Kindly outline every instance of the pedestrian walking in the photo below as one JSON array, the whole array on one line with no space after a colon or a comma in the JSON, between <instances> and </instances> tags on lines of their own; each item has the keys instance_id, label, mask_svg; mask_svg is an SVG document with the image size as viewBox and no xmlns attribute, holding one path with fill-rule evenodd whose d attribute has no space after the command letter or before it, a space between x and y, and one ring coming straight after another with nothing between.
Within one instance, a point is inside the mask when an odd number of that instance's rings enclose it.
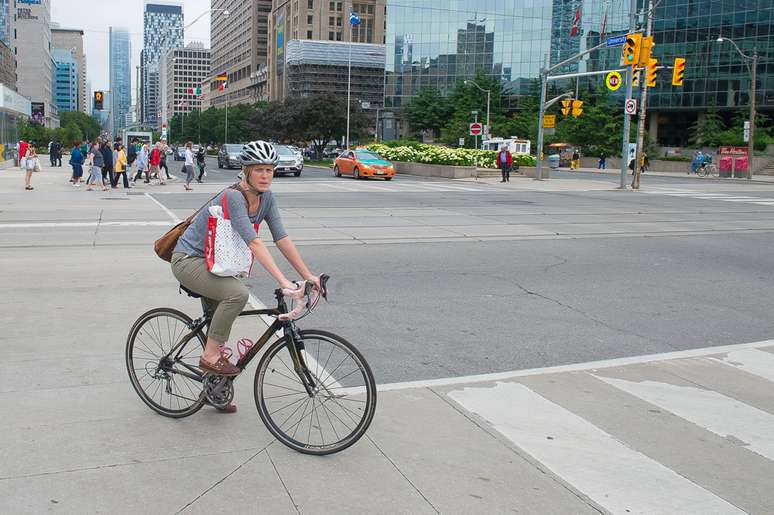
<instances>
[{"instance_id":1,"label":"pedestrian walking","mask_svg":"<svg viewBox=\"0 0 774 515\"><path fill-rule=\"evenodd\" d=\"M167 181L172 179L169 173L167 165L167 152L169 148L167 144L165 139L160 140L160 160L159 167L160 171L163 170Z\"/></svg>"},{"instance_id":2,"label":"pedestrian walking","mask_svg":"<svg viewBox=\"0 0 774 515\"><path fill-rule=\"evenodd\" d=\"M186 177L185 190L191 191L190 183L192 182L194 175L194 156L192 150L192 141L187 141L185 148L185 155L184 168L186 173Z\"/></svg>"},{"instance_id":3,"label":"pedestrian walking","mask_svg":"<svg viewBox=\"0 0 774 515\"><path fill-rule=\"evenodd\" d=\"M601 152L599 158L599 160L598 169L606 170L606 154L603 152Z\"/></svg>"},{"instance_id":4,"label":"pedestrian walking","mask_svg":"<svg viewBox=\"0 0 774 515\"><path fill-rule=\"evenodd\" d=\"M31 179L33 171L37 170L38 172L40 166L37 153L34 145L28 145L26 149L25 160L25 190L31 190L35 189L31 185Z\"/></svg>"},{"instance_id":5,"label":"pedestrian walking","mask_svg":"<svg viewBox=\"0 0 774 515\"><path fill-rule=\"evenodd\" d=\"M100 152L102 153L104 162L102 171L103 173L103 182L105 186L113 183L113 149L109 141L104 141L100 147Z\"/></svg>"},{"instance_id":6,"label":"pedestrian walking","mask_svg":"<svg viewBox=\"0 0 774 515\"><path fill-rule=\"evenodd\" d=\"M161 143L157 142L153 147L150 153L149 159L150 171L150 177L157 177L160 185L165 185L164 180L160 173L161 149Z\"/></svg>"},{"instance_id":7,"label":"pedestrian walking","mask_svg":"<svg viewBox=\"0 0 774 515\"><path fill-rule=\"evenodd\" d=\"M202 179L205 174L206 166L206 153L204 147L200 145L199 149L196 155L196 162L198 169L199 175L198 173L197 183L203 183Z\"/></svg>"},{"instance_id":8,"label":"pedestrian walking","mask_svg":"<svg viewBox=\"0 0 774 515\"><path fill-rule=\"evenodd\" d=\"M509 151L506 146L503 145L500 150L497 156L497 162L502 174L502 178L501 183L509 182L510 178L510 173L513 162L512 159L512 155Z\"/></svg>"},{"instance_id":9,"label":"pedestrian walking","mask_svg":"<svg viewBox=\"0 0 774 515\"><path fill-rule=\"evenodd\" d=\"M641 173L645 173L648 170L649 166L649 160L647 154L648 153L643 152L641 162Z\"/></svg>"},{"instance_id":10,"label":"pedestrian walking","mask_svg":"<svg viewBox=\"0 0 774 515\"><path fill-rule=\"evenodd\" d=\"M142 178L143 171L146 173L145 183L149 183L150 178L148 172L148 145L144 143L141 147L136 159L137 167L137 172L132 182L136 182L137 178Z\"/></svg>"},{"instance_id":11,"label":"pedestrian walking","mask_svg":"<svg viewBox=\"0 0 774 515\"><path fill-rule=\"evenodd\" d=\"M70 164L73 169L72 180L73 187L80 187L81 180L83 173L83 165L86 157L80 152L80 142L75 142L71 151Z\"/></svg>"},{"instance_id":12,"label":"pedestrian walking","mask_svg":"<svg viewBox=\"0 0 774 515\"><path fill-rule=\"evenodd\" d=\"M18 148L19 151L18 155L19 159L19 167L26 170L26 154L29 144L23 139L19 141Z\"/></svg>"},{"instance_id":13,"label":"pedestrian walking","mask_svg":"<svg viewBox=\"0 0 774 515\"><path fill-rule=\"evenodd\" d=\"M121 143L116 143L114 147L115 161L115 173L112 185L113 188L117 188L117 185L120 178L123 180L123 186L126 190L130 187L127 175L127 160L125 151Z\"/></svg>"},{"instance_id":14,"label":"pedestrian walking","mask_svg":"<svg viewBox=\"0 0 774 515\"><path fill-rule=\"evenodd\" d=\"M49 143L49 156L51 168L57 166L57 161L58 157L57 157L59 149L58 146L58 142L55 140Z\"/></svg>"},{"instance_id":15,"label":"pedestrian walking","mask_svg":"<svg viewBox=\"0 0 774 515\"><path fill-rule=\"evenodd\" d=\"M99 138L90 149L86 162L88 167L90 164L91 171L90 178L87 182L87 191L92 191L95 184L102 188L103 191L107 191L109 188L105 185L103 177L104 156L102 152L101 141Z\"/></svg>"},{"instance_id":16,"label":"pedestrian walking","mask_svg":"<svg viewBox=\"0 0 774 515\"><path fill-rule=\"evenodd\" d=\"M571 170L578 170L580 162L580 156L578 151L574 150L572 155L571 164Z\"/></svg>"}]
</instances>

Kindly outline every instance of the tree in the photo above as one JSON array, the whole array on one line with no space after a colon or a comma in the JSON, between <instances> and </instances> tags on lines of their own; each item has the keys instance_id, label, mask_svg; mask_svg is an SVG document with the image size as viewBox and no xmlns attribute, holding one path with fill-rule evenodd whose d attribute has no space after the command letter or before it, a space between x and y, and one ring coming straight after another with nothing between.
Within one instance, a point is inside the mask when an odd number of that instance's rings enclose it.
<instances>
[{"instance_id":1,"label":"tree","mask_svg":"<svg viewBox=\"0 0 774 515\"><path fill-rule=\"evenodd\" d=\"M416 131L427 130L432 131L434 137L438 137L442 128L447 122L449 117L454 110L447 98L443 97L437 89L433 88L422 88L417 95L406 108L406 112L407 118L412 129Z\"/></svg>"},{"instance_id":2,"label":"tree","mask_svg":"<svg viewBox=\"0 0 774 515\"><path fill-rule=\"evenodd\" d=\"M459 139L465 136L468 147L472 147L473 139L468 137L469 125L474 119L471 111L478 111L478 122L485 122L487 111L487 94L472 84L466 84L460 80L451 92L448 98L448 102L453 108L453 112L442 130L442 141L448 144L456 145ZM502 103L502 85L500 80L478 73L473 80L483 89L491 91L490 98L490 132L494 133L493 128L502 127L507 119L503 116Z\"/></svg>"},{"instance_id":3,"label":"tree","mask_svg":"<svg viewBox=\"0 0 774 515\"><path fill-rule=\"evenodd\" d=\"M81 130L81 138L85 138L87 140L92 140L99 136L101 132L101 127L99 122L94 118L79 111L64 111L59 113L60 123L61 127L66 127L73 123Z\"/></svg>"},{"instance_id":4,"label":"tree","mask_svg":"<svg viewBox=\"0 0 774 515\"><path fill-rule=\"evenodd\" d=\"M694 146L698 147L717 146L720 144L720 135L725 129L724 123L718 114L715 106L711 104L703 117L698 118L696 122L689 127L689 143Z\"/></svg>"},{"instance_id":5,"label":"tree","mask_svg":"<svg viewBox=\"0 0 774 515\"><path fill-rule=\"evenodd\" d=\"M312 141L317 155L321 155L328 142L346 133L346 116L347 106L345 98L334 95L316 95L297 100L298 118L299 125L303 139ZM361 107L359 102L353 101L350 107L350 140L356 141L366 133L366 128L370 126L368 119Z\"/></svg>"}]
</instances>

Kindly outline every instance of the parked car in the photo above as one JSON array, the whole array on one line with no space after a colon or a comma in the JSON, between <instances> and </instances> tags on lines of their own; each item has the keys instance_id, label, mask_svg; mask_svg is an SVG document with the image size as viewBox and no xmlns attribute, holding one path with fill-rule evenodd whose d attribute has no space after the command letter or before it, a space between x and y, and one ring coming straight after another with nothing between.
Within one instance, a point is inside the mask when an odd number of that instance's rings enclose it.
<instances>
[{"instance_id":1,"label":"parked car","mask_svg":"<svg viewBox=\"0 0 774 515\"><path fill-rule=\"evenodd\" d=\"M304 160L300 153L295 152L292 147L284 145L275 145L279 158L279 160L274 168L274 175L290 173L297 177L300 176L304 166Z\"/></svg>"},{"instance_id":2,"label":"parked car","mask_svg":"<svg viewBox=\"0 0 774 515\"><path fill-rule=\"evenodd\" d=\"M230 168L234 167L238 168L242 166L239 160L239 155L243 146L242 144L223 144L221 147L217 157L218 168Z\"/></svg>"},{"instance_id":3,"label":"parked car","mask_svg":"<svg viewBox=\"0 0 774 515\"><path fill-rule=\"evenodd\" d=\"M365 150L357 150L353 151L345 151L334 160L334 174L338 177L345 175L351 175L356 179L361 179L369 177L380 177L387 181L391 180L395 173L395 169L391 162L384 159L376 153Z\"/></svg>"},{"instance_id":4,"label":"parked car","mask_svg":"<svg viewBox=\"0 0 774 515\"><path fill-rule=\"evenodd\" d=\"M174 160L177 161L184 161L185 157L185 147L183 146L179 146L175 148L174 153Z\"/></svg>"}]
</instances>

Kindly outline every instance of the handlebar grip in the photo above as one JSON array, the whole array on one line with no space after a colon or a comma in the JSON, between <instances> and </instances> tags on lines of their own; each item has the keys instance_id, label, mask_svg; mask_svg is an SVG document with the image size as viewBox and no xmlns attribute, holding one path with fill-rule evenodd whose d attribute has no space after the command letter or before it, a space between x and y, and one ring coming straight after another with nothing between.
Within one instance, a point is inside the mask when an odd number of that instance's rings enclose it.
<instances>
[{"instance_id":1,"label":"handlebar grip","mask_svg":"<svg viewBox=\"0 0 774 515\"><path fill-rule=\"evenodd\" d=\"M330 276L326 274L321 274L320 278L321 292L320 292L323 298L327 300L327 283L330 278Z\"/></svg>"}]
</instances>

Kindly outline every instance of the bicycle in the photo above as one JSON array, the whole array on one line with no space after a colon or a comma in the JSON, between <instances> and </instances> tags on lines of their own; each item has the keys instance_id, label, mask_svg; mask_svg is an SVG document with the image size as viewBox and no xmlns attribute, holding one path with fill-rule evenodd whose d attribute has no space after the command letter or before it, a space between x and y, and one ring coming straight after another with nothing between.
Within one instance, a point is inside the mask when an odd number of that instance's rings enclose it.
<instances>
[{"instance_id":1,"label":"bicycle","mask_svg":"<svg viewBox=\"0 0 774 515\"><path fill-rule=\"evenodd\" d=\"M711 176L718 176L718 169L714 163L708 163L703 166L699 167L696 172L698 176L702 177Z\"/></svg>"},{"instance_id":2,"label":"bicycle","mask_svg":"<svg viewBox=\"0 0 774 515\"><path fill-rule=\"evenodd\" d=\"M305 454L324 455L340 452L353 444L364 435L374 416L376 405L376 385L371 369L362 355L351 343L328 331L298 329L295 323L315 310L321 296L327 300L327 274L321 275L321 291L317 293L309 282L289 304L285 301L288 290L275 289L277 308L244 310L239 316L268 316L276 318L252 346L241 349L236 366L243 371L275 334L282 330L282 335L268 347L259 362L254 377L254 397L260 418L274 437L288 447ZM155 308L141 315L133 325L127 338L126 363L132 385L144 403L161 415L174 418L187 417L197 412L207 403L222 409L234 399L234 377L225 377L203 372L197 365L206 342L205 329L213 314L206 312L195 320L173 308ZM190 296L201 297L195 293L185 290Z\"/></svg>"}]
</instances>

